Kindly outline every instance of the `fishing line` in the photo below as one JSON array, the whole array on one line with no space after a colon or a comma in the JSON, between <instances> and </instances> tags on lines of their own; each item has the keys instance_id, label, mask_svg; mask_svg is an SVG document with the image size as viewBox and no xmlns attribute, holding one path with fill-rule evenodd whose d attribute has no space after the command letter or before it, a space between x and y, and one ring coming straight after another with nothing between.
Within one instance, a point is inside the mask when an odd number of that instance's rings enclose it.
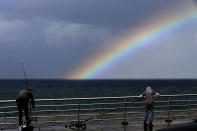
<instances>
[{"instance_id":1,"label":"fishing line","mask_svg":"<svg viewBox=\"0 0 197 131\"><path fill-rule=\"evenodd\" d=\"M175 88L177 86L173 86L171 87L167 87L163 89L162 89L158 92L163 92L167 90Z\"/></svg>"}]
</instances>

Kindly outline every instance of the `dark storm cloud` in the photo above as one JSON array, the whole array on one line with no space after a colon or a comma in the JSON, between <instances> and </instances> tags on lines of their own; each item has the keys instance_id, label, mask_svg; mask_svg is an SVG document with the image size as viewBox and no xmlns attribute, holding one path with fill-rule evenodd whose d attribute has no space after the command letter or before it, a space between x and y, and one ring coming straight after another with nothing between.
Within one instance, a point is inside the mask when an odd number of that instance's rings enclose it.
<instances>
[{"instance_id":1,"label":"dark storm cloud","mask_svg":"<svg viewBox=\"0 0 197 131\"><path fill-rule=\"evenodd\" d=\"M11 21L1 21L0 24L1 31L0 32L0 37L1 41L0 50L1 70L8 73L1 73L0 77L5 78L14 77L16 76L12 74L19 74L20 77L23 77L20 69L21 69L22 64L25 64L30 73L33 78L55 78L63 76L67 71L73 68L79 64L82 59L92 53L93 49L97 43L103 41L103 38L107 36L110 33L101 28L92 26L76 24L60 22L49 22L42 19L24 20L20 20L16 19ZM98 31L93 31L96 29Z\"/></svg>"},{"instance_id":2,"label":"dark storm cloud","mask_svg":"<svg viewBox=\"0 0 197 131\"><path fill-rule=\"evenodd\" d=\"M5 1L1 2L0 6L1 13L2 11L7 19L30 19L39 18L46 19L49 21L64 21L74 23L87 24L94 25L105 26L113 28L125 28L133 24L141 23L144 17L149 17L154 12L159 9L172 5L177 2L173 1L155 0L143 1L145 0L125 0L124 2L120 0L84 0L80 1L70 0L61 0L57 1L51 0L44 1L36 0L29 1L23 0L18 1Z\"/></svg>"}]
</instances>

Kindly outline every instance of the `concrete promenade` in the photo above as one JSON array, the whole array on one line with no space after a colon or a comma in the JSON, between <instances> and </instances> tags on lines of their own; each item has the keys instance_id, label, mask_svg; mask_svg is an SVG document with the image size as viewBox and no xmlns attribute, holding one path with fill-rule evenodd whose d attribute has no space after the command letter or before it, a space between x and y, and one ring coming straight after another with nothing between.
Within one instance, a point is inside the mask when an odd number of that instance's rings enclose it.
<instances>
[{"instance_id":1,"label":"concrete promenade","mask_svg":"<svg viewBox=\"0 0 197 131\"><path fill-rule=\"evenodd\" d=\"M71 129L67 127L67 128L63 125L57 125L51 126L53 125L47 125L39 127L35 127L33 131L151 131L151 130L144 129L144 128L143 124L137 124L129 123L129 124L125 126L121 125L121 123L111 123L113 124L108 123L92 122L88 122L86 126L86 129ZM165 122L161 122L156 121L154 124L152 131L155 131L159 129L168 128L166 127L172 127L178 125L183 125L183 124L191 122L192 121L175 121L169 126ZM3 131L17 131L19 130L15 128L12 128L8 129L3 129Z\"/></svg>"}]
</instances>

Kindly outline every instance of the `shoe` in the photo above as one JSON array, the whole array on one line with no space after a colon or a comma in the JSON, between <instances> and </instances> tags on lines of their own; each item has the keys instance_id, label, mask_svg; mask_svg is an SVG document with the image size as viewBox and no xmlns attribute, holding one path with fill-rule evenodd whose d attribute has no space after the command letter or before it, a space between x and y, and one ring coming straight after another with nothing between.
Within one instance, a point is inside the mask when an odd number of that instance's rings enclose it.
<instances>
[{"instance_id":1,"label":"shoe","mask_svg":"<svg viewBox=\"0 0 197 131\"><path fill-rule=\"evenodd\" d=\"M148 126L149 125L145 122L147 121L144 121L144 126Z\"/></svg>"},{"instance_id":2,"label":"shoe","mask_svg":"<svg viewBox=\"0 0 197 131\"><path fill-rule=\"evenodd\" d=\"M153 127L153 124L151 123L148 124L150 125L148 126Z\"/></svg>"}]
</instances>

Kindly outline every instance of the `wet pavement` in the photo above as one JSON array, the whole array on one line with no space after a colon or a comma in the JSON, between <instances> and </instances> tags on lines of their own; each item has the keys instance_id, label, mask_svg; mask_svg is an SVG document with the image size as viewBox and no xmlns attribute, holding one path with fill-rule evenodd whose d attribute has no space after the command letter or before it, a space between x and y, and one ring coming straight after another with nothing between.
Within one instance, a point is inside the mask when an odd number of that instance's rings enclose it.
<instances>
[{"instance_id":1,"label":"wet pavement","mask_svg":"<svg viewBox=\"0 0 197 131\"><path fill-rule=\"evenodd\" d=\"M157 122L159 121L155 122L153 127L151 128L147 127L149 126L144 127L143 124L135 123L137 124L129 123L127 124L129 125L121 125L121 123L112 123L114 124L102 123L98 122L98 123L95 122L91 123L88 122L86 126L86 129L79 129L75 128L71 129L63 125L53 126L49 125L47 126L35 127L33 131L155 131L159 129L166 128L169 126L164 122ZM170 125L171 127L177 125L179 125L186 122L182 121L175 121ZM18 131L18 129L16 128L14 129L2 129L5 131Z\"/></svg>"}]
</instances>

